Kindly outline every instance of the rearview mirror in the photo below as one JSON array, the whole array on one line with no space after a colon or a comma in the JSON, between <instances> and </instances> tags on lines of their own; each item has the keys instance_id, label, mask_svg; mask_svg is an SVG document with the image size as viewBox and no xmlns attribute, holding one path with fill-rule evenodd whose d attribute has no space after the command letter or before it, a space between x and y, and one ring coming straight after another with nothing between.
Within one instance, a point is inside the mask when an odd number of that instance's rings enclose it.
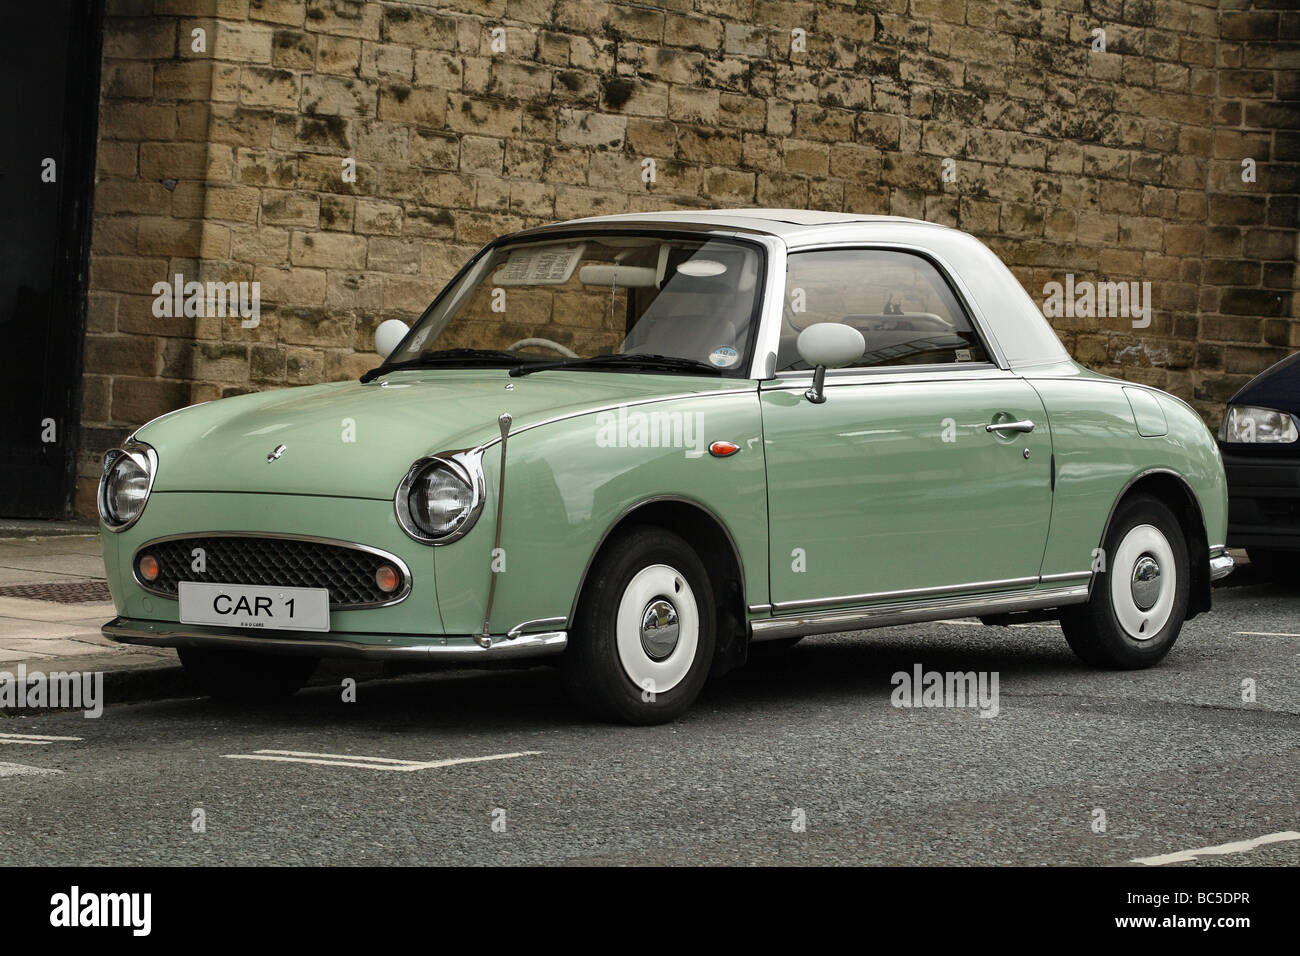
<instances>
[{"instance_id":1,"label":"rearview mirror","mask_svg":"<svg viewBox=\"0 0 1300 956\"><path fill-rule=\"evenodd\" d=\"M375 329L374 340L375 350L382 359L386 359L393 351L410 330L404 322L396 319L391 319L383 322Z\"/></svg>"},{"instance_id":2,"label":"rearview mirror","mask_svg":"<svg viewBox=\"0 0 1300 956\"><path fill-rule=\"evenodd\" d=\"M802 360L814 368L813 384L805 393L809 401L818 404L825 402L824 381L826 369L846 366L860 358L866 350L866 341L858 330L840 323L824 322L810 325L800 333L795 346Z\"/></svg>"}]
</instances>

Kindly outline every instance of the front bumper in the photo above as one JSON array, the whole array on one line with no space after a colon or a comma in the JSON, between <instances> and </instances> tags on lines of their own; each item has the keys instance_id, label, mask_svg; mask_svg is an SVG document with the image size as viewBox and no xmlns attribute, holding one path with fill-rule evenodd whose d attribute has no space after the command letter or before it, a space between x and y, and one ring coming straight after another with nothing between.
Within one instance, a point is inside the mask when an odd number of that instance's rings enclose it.
<instances>
[{"instance_id":1,"label":"front bumper","mask_svg":"<svg viewBox=\"0 0 1300 956\"><path fill-rule=\"evenodd\" d=\"M1228 482L1229 508L1228 546L1264 550L1300 550L1300 462L1293 458L1275 457L1249 457L1226 452L1222 455Z\"/></svg>"},{"instance_id":2,"label":"front bumper","mask_svg":"<svg viewBox=\"0 0 1300 956\"><path fill-rule=\"evenodd\" d=\"M1211 581L1217 581L1229 575L1235 569L1235 561L1224 546L1211 547L1209 559Z\"/></svg>"},{"instance_id":3,"label":"front bumper","mask_svg":"<svg viewBox=\"0 0 1300 956\"><path fill-rule=\"evenodd\" d=\"M567 632L561 631L493 636L486 647L475 637L467 635L419 637L405 635L349 634L337 639L323 638L316 634L283 632L271 638L264 632L117 618L102 626L102 634L115 642L150 646L207 648L250 651L270 654L382 660L473 662L550 656L562 653L567 645Z\"/></svg>"}]
</instances>

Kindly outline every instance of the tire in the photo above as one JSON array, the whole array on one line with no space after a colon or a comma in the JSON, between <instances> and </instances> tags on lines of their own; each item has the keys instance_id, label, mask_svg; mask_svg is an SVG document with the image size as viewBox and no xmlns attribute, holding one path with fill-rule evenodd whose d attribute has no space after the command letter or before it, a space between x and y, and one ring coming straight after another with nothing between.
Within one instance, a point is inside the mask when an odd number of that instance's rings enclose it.
<instances>
[{"instance_id":1,"label":"tire","mask_svg":"<svg viewBox=\"0 0 1300 956\"><path fill-rule=\"evenodd\" d=\"M680 536L659 527L638 526L621 535L601 553L582 592L569 647L560 661L565 689L578 707L603 720L638 725L666 723L681 715L692 704L708 677L716 641L716 618L714 598L704 566L691 547ZM671 634L658 635L642 625L653 620L656 611L661 621L671 618L678 626Z\"/></svg>"},{"instance_id":2,"label":"tire","mask_svg":"<svg viewBox=\"0 0 1300 956\"><path fill-rule=\"evenodd\" d=\"M1300 552L1283 551L1253 548L1246 550L1251 563L1265 576L1276 583L1294 585L1300 576Z\"/></svg>"},{"instance_id":3,"label":"tire","mask_svg":"<svg viewBox=\"0 0 1300 956\"><path fill-rule=\"evenodd\" d=\"M1122 502L1115 515L1104 543L1105 570L1095 576L1088 604L1067 609L1060 620L1068 645L1085 663L1108 669L1137 669L1155 665L1170 651L1178 636L1188 609L1191 573L1186 541L1176 517L1164 503L1150 495L1137 494ZM1134 583L1141 569L1147 583Z\"/></svg>"},{"instance_id":4,"label":"tire","mask_svg":"<svg viewBox=\"0 0 1300 956\"><path fill-rule=\"evenodd\" d=\"M318 663L318 658L301 656L276 656L239 651L178 647L178 655L187 674L203 694L219 699L246 702L274 700L292 696L310 679Z\"/></svg>"}]
</instances>

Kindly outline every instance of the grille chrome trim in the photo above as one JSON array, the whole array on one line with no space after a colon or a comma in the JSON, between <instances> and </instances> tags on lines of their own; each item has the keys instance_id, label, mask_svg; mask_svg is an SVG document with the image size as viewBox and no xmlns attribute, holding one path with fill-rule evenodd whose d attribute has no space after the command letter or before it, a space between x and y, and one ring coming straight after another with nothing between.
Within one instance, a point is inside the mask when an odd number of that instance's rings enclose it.
<instances>
[{"instance_id":1,"label":"grille chrome trim","mask_svg":"<svg viewBox=\"0 0 1300 956\"><path fill-rule=\"evenodd\" d=\"M377 557L396 566L403 576L403 586L398 592L383 601L337 604L331 600L329 607L331 611L360 610L391 606L404 600L412 591L413 581L409 566L400 557L381 549L349 541L316 536L271 532L237 531L198 531L159 537L148 541L138 547L131 558L131 572L134 583L148 593L174 601L178 600L178 595L152 586L141 579L138 570L138 558L145 550L171 541L213 538L268 539L320 545L357 551ZM284 587L305 586L285 583ZM238 583L214 581L205 583Z\"/></svg>"}]
</instances>

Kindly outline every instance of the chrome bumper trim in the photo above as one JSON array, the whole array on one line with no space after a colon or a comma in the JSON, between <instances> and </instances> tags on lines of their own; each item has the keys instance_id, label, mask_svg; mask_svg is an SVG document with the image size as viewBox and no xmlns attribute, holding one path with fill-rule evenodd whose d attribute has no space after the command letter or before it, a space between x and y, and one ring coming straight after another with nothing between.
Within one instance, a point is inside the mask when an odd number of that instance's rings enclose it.
<instances>
[{"instance_id":1,"label":"chrome bumper trim","mask_svg":"<svg viewBox=\"0 0 1300 956\"><path fill-rule=\"evenodd\" d=\"M961 617L1010 613L1018 611L1045 609L1086 602L1088 598L1088 585L1074 586L996 595L989 595L887 604L868 608L814 613L752 622L752 641L757 642L798 636L891 626Z\"/></svg>"},{"instance_id":2,"label":"chrome bumper trim","mask_svg":"<svg viewBox=\"0 0 1300 956\"><path fill-rule=\"evenodd\" d=\"M473 635L453 635L421 639L422 643L394 645L360 643L355 641L322 639L293 632L281 632L282 636L266 637L239 631L223 632L167 623L125 622L117 618L101 627L104 636L118 643L165 647L194 647L219 648L276 654L392 660L439 661L478 661L549 656L561 653L567 645L567 631L554 631L527 635L494 637L489 648L480 646Z\"/></svg>"},{"instance_id":3,"label":"chrome bumper trim","mask_svg":"<svg viewBox=\"0 0 1300 956\"><path fill-rule=\"evenodd\" d=\"M1228 552L1226 546L1216 546L1210 549L1209 555L1210 577L1212 581L1219 580L1229 575L1235 569L1235 560Z\"/></svg>"}]
</instances>

